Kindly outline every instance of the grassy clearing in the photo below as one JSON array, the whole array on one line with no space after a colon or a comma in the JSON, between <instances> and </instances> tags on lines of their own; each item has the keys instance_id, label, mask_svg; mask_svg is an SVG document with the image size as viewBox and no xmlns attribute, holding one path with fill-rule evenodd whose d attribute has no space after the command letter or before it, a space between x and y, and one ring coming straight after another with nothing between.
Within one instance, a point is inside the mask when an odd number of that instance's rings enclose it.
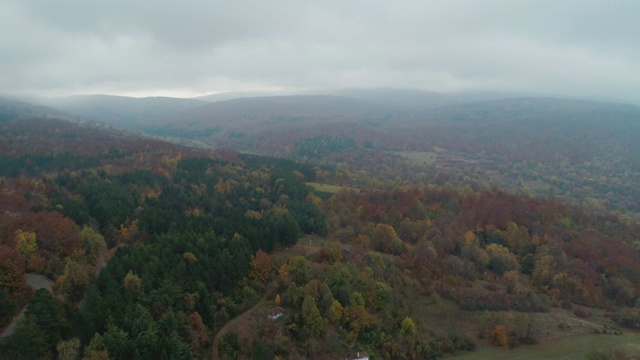
<instances>
[{"instance_id":1,"label":"grassy clearing","mask_svg":"<svg viewBox=\"0 0 640 360\"><path fill-rule=\"evenodd\" d=\"M280 250L272 253L271 257L275 264L279 265L287 261L287 259L293 256L307 256L312 253L318 252L322 248L334 243L340 243L336 240L333 240L329 238L325 238L315 235L304 235L300 237L295 245Z\"/></svg>"},{"instance_id":2,"label":"grassy clearing","mask_svg":"<svg viewBox=\"0 0 640 360\"><path fill-rule=\"evenodd\" d=\"M306 184L313 187L316 191L330 193L334 194L338 192L342 187L343 186L337 185L328 184L312 182L307 182Z\"/></svg>"},{"instance_id":3,"label":"grassy clearing","mask_svg":"<svg viewBox=\"0 0 640 360\"><path fill-rule=\"evenodd\" d=\"M511 360L540 359L553 359L568 360L577 359L584 360L589 353L594 350L608 352L615 350L619 350L623 352L627 355L633 355L640 354L640 334L634 333L626 333L622 335L612 335L584 334L566 337L548 341L540 344L529 346L520 346L512 350L505 348L485 348L472 352L447 358L451 360L484 359L498 360L507 359Z\"/></svg>"},{"instance_id":4,"label":"grassy clearing","mask_svg":"<svg viewBox=\"0 0 640 360\"><path fill-rule=\"evenodd\" d=\"M418 165L425 165L429 166L435 163L437 155L435 152L428 152L406 151L393 151L392 154L395 154L405 158L410 161Z\"/></svg>"}]
</instances>

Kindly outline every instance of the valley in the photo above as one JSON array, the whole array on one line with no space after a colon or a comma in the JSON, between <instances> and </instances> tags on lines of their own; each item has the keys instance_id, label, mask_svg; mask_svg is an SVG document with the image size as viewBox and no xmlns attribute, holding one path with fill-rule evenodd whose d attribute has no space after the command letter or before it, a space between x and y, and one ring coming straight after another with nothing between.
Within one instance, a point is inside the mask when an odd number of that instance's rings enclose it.
<instances>
[{"instance_id":1,"label":"valley","mask_svg":"<svg viewBox=\"0 0 640 360\"><path fill-rule=\"evenodd\" d=\"M30 304L14 334L0 344L0 354L8 358L46 358L69 352L72 358L103 359L110 358L331 359L363 350L374 358L405 359L527 358L531 356L584 359L593 356L634 359L640 326L640 240L637 236L640 223L640 147L640 107L564 99L454 95L403 91L366 92L344 91L333 94L245 98L209 102L204 99L136 98L92 96L48 100L37 105L12 100L0 101L0 324L6 324L21 307ZM30 290L25 274L38 273L53 279L52 294ZM265 315L279 306L285 314L274 321Z\"/></svg>"}]
</instances>

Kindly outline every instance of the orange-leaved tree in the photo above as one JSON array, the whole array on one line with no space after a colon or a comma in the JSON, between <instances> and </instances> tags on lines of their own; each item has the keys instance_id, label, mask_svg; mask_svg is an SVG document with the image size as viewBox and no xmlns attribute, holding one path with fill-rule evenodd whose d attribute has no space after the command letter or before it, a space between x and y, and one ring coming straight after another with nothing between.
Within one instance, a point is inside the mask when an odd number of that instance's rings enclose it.
<instances>
[{"instance_id":1,"label":"orange-leaved tree","mask_svg":"<svg viewBox=\"0 0 640 360\"><path fill-rule=\"evenodd\" d=\"M269 255L260 249L252 258L251 264L252 270L252 276L257 279L263 282L266 282L272 271L274 266L272 261Z\"/></svg>"}]
</instances>

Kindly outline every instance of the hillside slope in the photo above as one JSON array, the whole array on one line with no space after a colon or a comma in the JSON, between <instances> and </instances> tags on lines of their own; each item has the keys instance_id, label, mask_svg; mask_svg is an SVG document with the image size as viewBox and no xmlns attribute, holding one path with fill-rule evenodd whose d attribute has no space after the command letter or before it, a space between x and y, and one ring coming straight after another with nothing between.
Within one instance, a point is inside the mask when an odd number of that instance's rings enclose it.
<instances>
[{"instance_id":1,"label":"hillside slope","mask_svg":"<svg viewBox=\"0 0 640 360\"><path fill-rule=\"evenodd\" d=\"M12 120L16 118L50 117L69 118L73 115L51 107L36 105L26 102L0 97L0 122Z\"/></svg>"},{"instance_id":2,"label":"hillside slope","mask_svg":"<svg viewBox=\"0 0 640 360\"><path fill-rule=\"evenodd\" d=\"M192 146L230 149L307 161L316 165L340 166L354 173L362 172L394 182L398 174L410 177L437 177L436 182L470 187L475 190L497 187L514 192L523 191L541 196L556 197L597 210L611 210L634 216L640 215L640 187L637 180L640 175L640 146L636 140L640 135L640 110L637 106L551 98L513 98L471 102L511 94L460 94L454 95L395 89L343 90L335 92L348 96L303 95L244 98L211 103L186 99L156 98L140 99L98 96L67 98L68 107L93 118L135 127L149 134ZM445 106L452 102L463 102Z\"/></svg>"},{"instance_id":3,"label":"hillside slope","mask_svg":"<svg viewBox=\"0 0 640 360\"><path fill-rule=\"evenodd\" d=\"M74 114L80 118L102 122L107 124L130 128L138 128L154 124L159 118L190 109L194 109L206 103L195 99L187 99L164 97L155 97L139 98L104 95L81 95L59 98L39 99L46 105Z\"/></svg>"},{"instance_id":4,"label":"hillside slope","mask_svg":"<svg viewBox=\"0 0 640 360\"><path fill-rule=\"evenodd\" d=\"M359 141L404 129L350 120L327 127L312 119L304 129L314 129L319 135L292 142L291 156L307 158L306 163L230 152L194 150L94 123L42 118L18 118L0 123L0 159L3 163L0 196L0 322L5 322L28 300L32 311L0 350L3 357L52 357L70 343L95 357L208 357L215 339L221 358L337 358L359 350L380 358L435 358L481 347L526 345L572 335L600 332L601 336L640 328L636 304L640 296L640 246L637 240L638 221L632 218L523 194L466 186L444 171L457 169L445 164L412 165L402 160L403 152L389 153ZM32 297L25 285L25 271L39 272L53 279L55 297L39 291ZM92 279L93 269L107 247L115 253L97 279ZM291 125L289 133L265 133L264 141L286 140L300 128ZM264 315L278 304L286 315L275 323ZM505 126L516 120L494 110L488 117ZM478 158L474 166L491 166L494 157ZM322 106L342 99L313 99L307 102ZM459 170L473 182L484 172L468 173L463 166ZM359 107L350 102L341 105L358 115ZM454 151L446 148L436 153L436 160ZM313 165L324 158L323 166Z\"/></svg>"}]
</instances>

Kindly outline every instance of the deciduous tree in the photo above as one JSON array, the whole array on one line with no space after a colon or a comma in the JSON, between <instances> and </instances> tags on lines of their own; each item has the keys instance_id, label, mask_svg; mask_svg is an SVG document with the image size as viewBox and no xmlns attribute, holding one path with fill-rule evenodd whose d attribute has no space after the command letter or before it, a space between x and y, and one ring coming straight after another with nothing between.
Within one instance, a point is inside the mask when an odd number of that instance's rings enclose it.
<instances>
[{"instance_id":1,"label":"deciduous tree","mask_svg":"<svg viewBox=\"0 0 640 360\"><path fill-rule=\"evenodd\" d=\"M401 239L397 235L394 229L390 226L386 224L380 223L376 227L373 233L372 238L373 243L375 248L380 251L387 253L396 254L400 254L403 249L403 244Z\"/></svg>"},{"instance_id":2,"label":"deciduous tree","mask_svg":"<svg viewBox=\"0 0 640 360\"><path fill-rule=\"evenodd\" d=\"M197 351L204 347L209 341L209 336L205 325L199 313L193 312L187 316L186 321L189 332L192 347Z\"/></svg>"},{"instance_id":3,"label":"deciduous tree","mask_svg":"<svg viewBox=\"0 0 640 360\"><path fill-rule=\"evenodd\" d=\"M124 288L131 292L138 292L143 289L142 288L142 279L138 276L134 274L130 269L123 281L123 284Z\"/></svg>"},{"instance_id":4,"label":"deciduous tree","mask_svg":"<svg viewBox=\"0 0 640 360\"><path fill-rule=\"evenodd\" d=\"M11 294L21 289L25 286L25 267L24 262L19 252L7 246L0 245L0 287Z\"/></svg>"},{"instance_id":5,"label":"deciduous tree","mask_svg":"<svg viewBox=\"0 0 640 360\"><path fill-rule=\"evenodd\" d=\"M402 320L401 325L401 331L403 335L408 336L415 337L417 333L417 329L415 323L412 318L407 316Z\"/></svg>"},{"instance_id":6,"label":"deciduous tree","mask_svg":"<svg viewBox=\"0 0 640 360\"><path fill-rule=\"evenodd\" d=\"M323 330L324 321L316 305L315 299L311 296L307 295L304 299L302 306L302 316L304 324L304 328L308 335L312 337L317 337L322 334Z\"/></svg>"},{"instance_id":7,"label":"deciduous tree","mask_svg":"<svg viewBox=\"0 0 640 360\"><path fill-rule=\"evenodd\" d=\"M331 305L327 311L327 317L332 324L335 325L339 324L342 318L344 310L342 305L338 300L334 300Z\"/></svg>"},{"instance_id":8,"label":"deciduous tree","mask_svg":"<svg viewBox=\"0 0 640 360\"><path fill-rule=\"evenodd\" d=\"M508 342L506 331L504 325L497 325L494 330L492 334L491 340L493 345L500 346L506 346Z\"/></svg>"},{"instance_id":9,"label":"deciduous tree","mask_svg":"<svg viewBox=\"0 0 640 360\"><path fill-rule=\"evenodd\" d=\"M56 349L58 354L58 360L75 360L78 358L80 347L80 340L76 338L68 340L61 341L56 345Z\"/></svg>"},{"instance_id":10,"label":"deciduous tree","mask_svg":"<svg viewBox=\"0 0 640 360\"><path fill-rule=\"evenodd\" d=\"M64 273L56 279L55 287L65 298L74 303L80 300L83 296L90 282L90 272L87 266L70 259L66 262Z\"/></svg>"},{"instance_id":11,"label":"deciduous tree","mask_svg":"<svg viewBox=\"0 0 640 360\"><path fill-rule=\"evenodd\" d=\"M274 267L273 262L270 257L265 251L259 250L251 259L252 276L257 279L263 282L266 282L270 275Z\"/></svg>"},{"instance_id":12,"label":"deciduous tree","mask_svg":"<svg viewBox=\"0 0 640 360\"><path fill-rule=\"evenodd\" d=\"M85 226L78 235L79 240L81 245L84 249L88 259L91 263L95 262L98 257L101 253L107 249L107 245L105 239L100 233L96 232L93 228Z\"/></svg>"},{"instance_id":13,"label":"deciduous tree","mask_svg":"<svg viewBox=\"0 0 640 360\"><path fill-rule=\"evenodd\" d=\"M16 250L18 250L24 259L27 260L36 252L38 248L36 240L36 234L29 231L25 232L21 230L17 230L15 236L15 244Z\"/></svg>"}]
</instances>

